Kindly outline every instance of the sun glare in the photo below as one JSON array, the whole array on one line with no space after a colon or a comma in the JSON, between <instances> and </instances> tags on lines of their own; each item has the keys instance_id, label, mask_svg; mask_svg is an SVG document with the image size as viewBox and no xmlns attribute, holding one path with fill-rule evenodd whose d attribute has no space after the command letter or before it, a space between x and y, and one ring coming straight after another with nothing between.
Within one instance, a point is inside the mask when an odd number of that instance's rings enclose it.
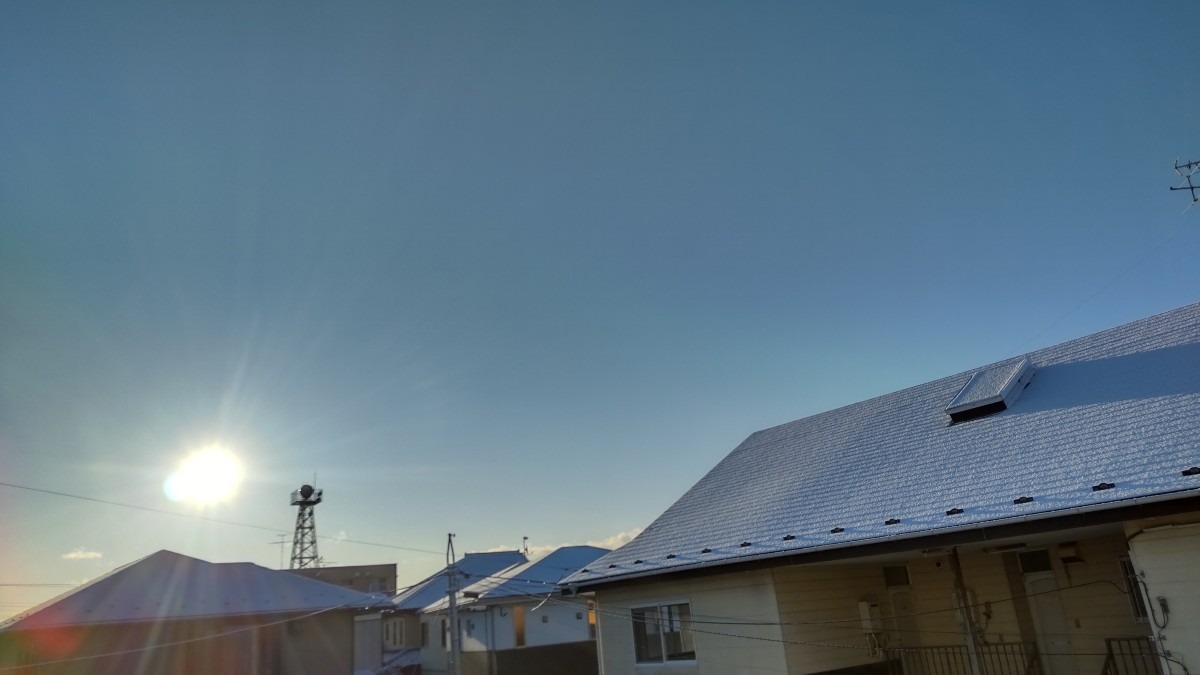
<instances>
[{"instance_id":1,"label":"sun glare","mask_svg":"<svg viewBox=\"0 0 1200 675\"><path fill-rule=\"evenodd\" d=\"M242 467L237 458L227 449L213 445L197 451L188 456L180 465L164 482L163 489L168 498L177 502L187 502L199 505L213 504L227 500L234 495L242 479Z\"/></svg>"}]
</instances>

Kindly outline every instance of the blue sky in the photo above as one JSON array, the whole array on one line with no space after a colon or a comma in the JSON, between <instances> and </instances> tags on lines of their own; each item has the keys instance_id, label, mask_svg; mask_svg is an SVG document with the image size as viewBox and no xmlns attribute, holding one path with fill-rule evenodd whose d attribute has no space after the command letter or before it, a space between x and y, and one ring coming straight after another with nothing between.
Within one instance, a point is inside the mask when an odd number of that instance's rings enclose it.
<instances>
[{"instance_id":1,"label":"blue sky","mask_svg":"<svg viewBox=\"0 0 1200 675\"><path fill-rule=\"evenodd\" d=\"M248 472L237 498L202 515L291 530L287 493L315 474L328 499L316 513L319 533L438 552L452 530L459 550L598 541L645 526L750 432L1199 300L1200 216L1172 186L1174 158L1200 159L1200 90L1192 84L1196 3L724 3L667 1L584 3L19 3L0 12L0 481L178 512L161 483L188 451L217 440L237 452ZM0 487L0 541L1 583L74 583L163 548L208 559L279 565L270 533ZM333 564L400 562L402 584L434 571L441 556L322 540L320 553ZM0 616L54 590L0 587ZM79 549L101 557L62 558Z\"/></svg>"}]
</instances>

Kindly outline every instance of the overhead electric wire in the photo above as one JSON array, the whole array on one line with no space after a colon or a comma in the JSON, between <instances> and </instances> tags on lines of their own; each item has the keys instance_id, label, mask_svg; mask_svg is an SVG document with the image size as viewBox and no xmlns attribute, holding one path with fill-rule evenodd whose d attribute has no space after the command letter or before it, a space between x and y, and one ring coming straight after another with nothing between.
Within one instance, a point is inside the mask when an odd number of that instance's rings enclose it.
<instances>
[{"instance_id":1,"label":"overhead electric wire","mask_svg":"<svg viewBox=\"0 0 1200 675\"><path fill-rule=\"evenodd\" d=\"M267 526L215 518L169 510L90 497L64 492L4 482L0 482L0 486L113 506L210 522L220 524L267 531L279 534L290 534L289 530ZM325 535L317 535L320 539L414 552L441 555L443 552L410 547Z\"/></svg>"},{"instance_id":2,"label":"overhead electric wire","mask_svg":"<svg viewBox=\"0 0 1200 675\"><path fill-rule=\"evenodd\" d=\"M704 629L689 628L690 632L723 637L747 639L805 646L812 646L861 651L871 651L877 648L867 645L846 645L828 642L819 642L736 634ZM597 603L592 609L599 615L623 619L631 618L624 612L635 608L616 606L602 606ZM532 600L538 600L552 604L576 607L581 605L553 597L522 593L516 593ZM807 625L806 622L789 623L785 622L744 622L737 624L724 623L723 625L742 625L758 627L783 627L793 625ZM1042 656L1106 656L1107 652L1081 652L1068 652L1038 653ZM885 647L888 651L919 652L920 647ZM1050 633L1049 635L1068 635L1076 637L1091 637L1095 639L1102 639L1107 636L1076 633L1058 634ZM962 635L962 631L949 632L945 631L919 631L913 631L924 635L932 633ZM1067 589L1056 589L1023 596L1013 596L1005 600L1011 600L1021 597L1059 592ZM719 622L697 621L693 618L684 623L706 625ZM938 612L951 611L958 611L956 607L948 610L937 610ZM854 618L855 623L861 622L861 618ZM1082 584L1071 588L1078 588L1088 584ZM1101 581L1092 583L1106 583L1106 579Z\"/></svg>"},{"instance_id":3,"label":"overhead electric wire","mask_svg":"<svg viewBox=\"0 0 1200 675\"><path fill-rule=\"evenodd\" d=\"M0 672L119 656L221 638L240 633L283 624L340 609L352 607L358 603L344 604L281 620L248 626L216 634L102 654L88 655L22 665L0 667ZM856 651L873 651L877 648L869 645L848 645L831 642L798 640L765 636L743 635L693 627L697 624L743 625L757 627L782 627L794 625L844 623L852 620L828 620L817 622L714 622L688 619L689 630L693 633L729 638L789 645L807 646ZM625 612L635 608L603 605L596 603L591 609L599 615L623 619L631 618ZM1108 583L1118 588L1116 584L1107 580L1093 582L1021 596L1013 596L990 602L1012 601L1017 598L1060 592L1099 583ZM553 591L547 595L522 593L515 594L551 603L579 607L579 604L554 597ZM1107 656L1107 652L1081 652L1068 652L1039 653L1040 656ZM884 648L891 652L919 652L921 648L908 648L901 646ZM520 578L495 575L474 575L511 580ZM524 580L532 583L551 584L541 580ZM935 612L958 611L958 607ZM917 631L923 633L930 633L935 631ZM1085 637L1079 634L1070 634L1080 637Z\"/></svg>"},{"instance_id":4,"label":"overhead electric wire","mask_svg":"<svg viewBox=\"0 0 1200 675\"><path fill-rule=\"evenodd\" d=\"M237 634L261 629L309 618L332 611L349 608L359 604L351 602L280 620L242 627L219 633L192 638L99 654L92 654L14 666L0 666L0 672L5 672L30 668L35 668L66 663L72 663L133 654L169 647L195 643L222 638Z\"/></svg>"},{"instance_id":5,"label":"overhead electric wire","mask_svg":"<svg viewBox=\"0 0 1200 675\"><path fill-rule=\"evenodd\" d=\"M1029 339L1025 340L1017 349L1019 353L1034 342L1094 299L1134 269L1142 264L1152 256L1173 242L1183 230L1187 223L1183 222L1175 230L1170 237L1145 253L1108 280L1098 289Z\"/></svg>"}]
</instances>

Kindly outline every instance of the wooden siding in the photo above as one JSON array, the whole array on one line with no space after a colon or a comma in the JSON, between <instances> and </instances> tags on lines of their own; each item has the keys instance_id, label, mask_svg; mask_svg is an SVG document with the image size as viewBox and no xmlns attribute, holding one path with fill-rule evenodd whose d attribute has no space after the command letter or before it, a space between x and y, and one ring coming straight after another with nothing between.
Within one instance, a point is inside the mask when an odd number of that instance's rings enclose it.
<instances>
[{"instance_id":1,"label":"wooden siding","mask_svg":"<svg viewBox=\"0 0 1200 675\"><path fill-rule=\"evenodd\" d=\"M878 603L886 627L880 646L913 645L903 634L883 578L883 564L791 566L775 570L779 608L790 674L800 675L879 662L871 653L859 619L858 602ZM1063 565L1056 542L1048 547L1054 575L1070 632L1070 644L1079 673L1099 673L1104 661L1105 638L1147 635L1148 627L1135 620L1126 592L1119 560L1124 551L1124 538L1114 536L1074 542L1080 562ZM964 584L970 596L974 621L988 643L1034 641L1035 634L1025 589L1015 554L961 553L960 558ZM920 557L888 564L907 564L918 643L924 647L963 645L968 641L954 602L954 577L948 556Z\"/></svg>"},{"instance_id":2,"label":"wooden siding","mask_svg":"<svg viewBox=\"0 0 1200 675\"><path fill-rule=\"evenodd\" d=\"M721 575L699 579L597 591L597 601L600 671L603 675L730 675L786 672L787 668L782 646L773 580L769 571ZM689 602L694 621L694 635L697 657L695 662L640 666L635 663L631 609L663 603ZM754 625L738 625L740 621Z\"/></svg>"}]
</instances>

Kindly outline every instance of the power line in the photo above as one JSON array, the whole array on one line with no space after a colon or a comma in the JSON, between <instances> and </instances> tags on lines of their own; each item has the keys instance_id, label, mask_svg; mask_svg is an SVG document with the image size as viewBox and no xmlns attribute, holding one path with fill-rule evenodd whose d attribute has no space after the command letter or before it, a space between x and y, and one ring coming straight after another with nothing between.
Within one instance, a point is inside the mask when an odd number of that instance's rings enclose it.
<instances>
[{"instance_id":1,"label":"power line","mask_svg":"<svg viewBox=\"0 0 1200 675\"><path fill-rule=\"evenodd\" d=\"M0 486L44 494L155 513L233 526L272 532L278 534L289 535L290 531L279 528L208 517L196 514L192 514L90 497L58 491L4 482L0 482ZM429 554L441 555L443 552L424 549L325 535L318 538L354 544Z\"/></svg>"}]
</instances>

